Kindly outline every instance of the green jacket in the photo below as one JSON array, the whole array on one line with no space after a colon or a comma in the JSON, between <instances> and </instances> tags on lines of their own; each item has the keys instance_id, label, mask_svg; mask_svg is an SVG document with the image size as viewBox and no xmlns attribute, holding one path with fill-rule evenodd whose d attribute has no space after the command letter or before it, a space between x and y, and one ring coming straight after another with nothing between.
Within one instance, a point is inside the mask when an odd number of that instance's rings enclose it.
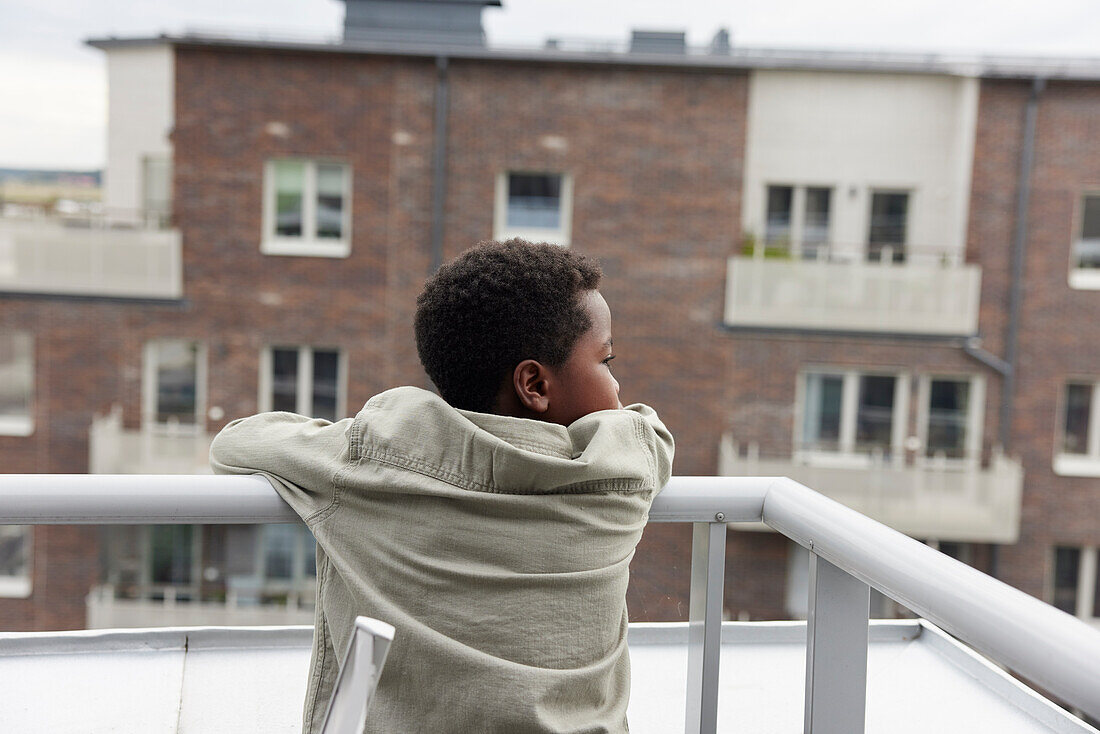
<instances>
[{"instance_id":1,"label":"green jacket","mask_svg":"<svg viewBox=\"0 0 1100 734\"><path fill-rule=\"evenodd\" d=\"M646 523L652 499L670 477L674 440L652 409L642 405L588 415L569 426L456 410L431 392L404 386L373 397L355 417L332 423L287 413L267 413L231 422L212 442L211 464L218 473L264 473L317 537L317 617L303 722L306 733L319 731L355 615L367 615L393 624L397 632L367 721L366 732L499 732L625 732L629 684L626 597L629 564Z\"/></svg>"}]
</instances>

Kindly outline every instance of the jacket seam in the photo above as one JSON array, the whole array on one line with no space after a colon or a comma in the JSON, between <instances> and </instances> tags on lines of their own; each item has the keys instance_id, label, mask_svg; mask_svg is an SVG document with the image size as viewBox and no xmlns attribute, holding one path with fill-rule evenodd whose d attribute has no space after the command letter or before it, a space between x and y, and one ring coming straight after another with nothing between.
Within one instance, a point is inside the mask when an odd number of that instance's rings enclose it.
<instances>
[{"instance_id":1,"label":"jacket seam","mask_svg":"<svg viewBox=\"0 0 1100 734\"><path fill-rule=\"evenodd\" d=\"M538 496L592 492L636 491L650 489L650 481L643 479L612 478L588 480L553 488L551 491L533 492L510 491L493 485L478 482L411 457L375 450L365 454L365 458L369 458L381 463L408 470L443 482L459 488L497 494Z\"/></svg>"}]
</instances>

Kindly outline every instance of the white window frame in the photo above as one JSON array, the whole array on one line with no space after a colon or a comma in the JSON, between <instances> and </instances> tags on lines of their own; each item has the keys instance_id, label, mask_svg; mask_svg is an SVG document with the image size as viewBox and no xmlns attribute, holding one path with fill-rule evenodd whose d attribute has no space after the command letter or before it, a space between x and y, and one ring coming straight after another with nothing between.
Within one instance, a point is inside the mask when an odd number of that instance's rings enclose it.
<instances>
[{"instance_id":1,"label":"white window frame","mask_svg":"<svg viewBox=\"0 0 1100 734\"><path fill-rule=\"evenodd\" d=\"M33 585L32 579L34 562L33 557L34 541L33 526L11 526L21 529L27 551L27 561L25 573L17 576L0 575L0 598L27 598L31 596Z\"/></svg>"},{"instance_id":2,"label":"white window frame","mask_svg":"<svg viewBox=\"0 0 1100 734\"><path fill-rule=\"evenodd\" d=\"M767 246L768 190L773 187L787 187L792 189L788 246L791 256L797 258L801 256L805 243L806 197L809 188L829 190L829 221L825 241L812 243L818 248L818 257L823 257L832 250L835 223L838 186L834 183L793 183L765 182L763 192L763 215L760 240L754 253L763 256Z\"/></svg>"},{"instance_id":3,"label":"white window frame","mask_svg":"<svg viewBox=\"0 0 1100 734\"><path fill-rule=\"evenodd\" d=\"M1100 560L1100 549L1096 546L1074 546L1064 545L1060 547L1077 548L1080 553L1078 567L1077 594L1075 612L1074 616L1084 621L1096 624L1100 621L1100 606L1092 609L1095 596L1095 585L1097 581L1097 565ZM1055 567L1057 546L1050 546L1049 551L1050 564L1045 586L1045 600L1053 605L1054 599Z\"/></svg>"},{"instance_id":4,"label":"white window frame","mask_svg":"<svg viewBox=\"0 0 1100 734\"><path fill-rule=\"evenodd\" d=\"M260 251L265 255L345 258L350 255L351 243L352 176L350 164L336 160L287 157L268 159L264 166L262 232ZM276 199L275 172L276 163L291 162L304 164L305 176L303 184L302 220L303 234L297 237L277 236L275 229ZM337 165L342 167L344 176L344 206L342 214L342 237L338 240L317 238L316 231L317 165Z\"/></svg>"},{"instance_id":5,"label":"white window frame","mask_svg":"<svg viewBox=\"0 0 1100 734\"><path fill-rule=\"evenodd\" d=\"M337 386L336 417L344 416L346 411L348 366L346 351L337 347L315 346L298 346L298 369L295 400L295 412L301 415L312 416L313 376L313 351L335 351L337 355ZM273 408L272 390L273 386L273 350L278 349L294 349L295 345L268 345L261 350L258 381L259 389L258 404L260 412L270 412Z\"/></svg>"},{"instance_id":6,"label":"white window frame","mask_svg":"<svg viewBox=\"0 0 1100 734\"><path fill-rule=\"evenodd\" d=\"M498 173L496 178L493 235L495 240L503 240L516 237L535 242L547 242L569 248L571 244L573 197L573 178L570 173L546 170L509 169ZM528 227L512 227L507 225L508 193L509 178L510 174L529 175L553 175L561 177L561 208L558 228Z\"/></svg>"},{"instance_id":7,"label":"white window frame","mask_svg":"<svg viewBox=\"0 0 1100 734\"><path fill-rule=\"evenodd\" d=\"M887 376L896 378L891 428L890 462L895 463L904 461L903 449L908 417L910 393L910 376L907 372L873 369L815 367L800 370L797 376L794 430L795 461L814 465L851 468L866 468L874 465L873 456L856 450L856 437L858 413L859 379L863 376ZM806 409L806 377L812 374L842 376L842 389L839 444L839 451L803 448L803 426Z\"/></svg>"},{"instance_id":8,"label":"white window frame","mask_svg":"<svg viewBox=\"0 0 1100 734\"><path fill-rule=\"evenodd\" d=\"M1069 378L1062 383L1057 401L1059 408L1057 412L1055 440L1053 456L1053 472L1058 475L1065 476L1100 477L1100 380L1085 378ZM1089 418L1087 430L1087 451L1083 454L1072 454L1063 452L1066 410L1066 388L1070 383L1079 384L1091 384L1092 391L1089 409Z\"/></svg>"},{"instance_id":9,"label":"white window frame","mask_svg":"<svg viewBox=\"0 0 1100 734\"><path fill-rule=\"evenodd\" d=\"M1069 273L1068 280L1070 288L1086 290L1100 290L1100 268L1077 268L1075 253L1077 246L1083 239L1085 198L1100 198L1100 189L1086 189L1080 193L1077 199L1073 233L1069 254Z\"/></svg>"},{"instance_id":10,"label":"white window frame","mask_svg":"<svg viewBox=\"0 0 1100 734\"><path fill-rule=\"evenodd\" d=\"M142 406L142 426L147 429L177 433L202 433L205 427L207 395L207 350L204 343L185 338L157 338L146 342L143 349ZM196 360L196 413L194 425L156 421L158 356L157 345L168 342L181 342L197 345Z\"/></svg>"},{"instance_id":11,"label":"white window frame","mask_svg":"<svg viewBox=\"0 0 1100 734\"><path fill-rule=\"evenodd\" d=\"M5 338L10 338L14 341L24 341L27 347L28 367L30 374L30 388L28 398L28 411L25 416L17 415L0 415L0 435L25 437L34 434L35 424L34 418L36 406L35 397L35 345L33 335L20 331L12 331L3 333Z\"/></svg>"},{"instance_id":12,"label":"white window frame","mask_svg":"<svg viewBox=\"0 0 1100 734\"><path fill-rule=\"evenodd\" d=\"M917 463L927 465L968 467L980 464L985 405L985 380L983 376L972 374L952 374L935 373L920 375L918 379L917 428L920 449L917 453ZM964 458L938 458L926 454L929 427L931 387L932 381L945 381L968 382L970 386L966 428L967 432L964 449Z\"/></svg>"}]
</instances>

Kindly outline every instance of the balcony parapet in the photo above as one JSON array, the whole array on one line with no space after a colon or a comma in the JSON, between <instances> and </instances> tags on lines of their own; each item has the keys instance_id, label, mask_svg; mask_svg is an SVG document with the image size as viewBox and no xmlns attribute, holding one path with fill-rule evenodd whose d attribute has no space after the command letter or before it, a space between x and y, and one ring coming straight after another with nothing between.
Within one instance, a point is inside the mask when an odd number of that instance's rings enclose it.
<instances>
[{"instance_id":1,"label":"balcony parapet","mask_svg":"<svg viewBox=\"0 0 1100 734\"><path fill-rule=\"evenodd\" d=\"M994 451L985 467L976 458L969 460L921 459L909 462L876 455L826 457L821 455L796 453L762 455L757 445L751 442L743 447L728 435L723 438L719 453L719 473L728 476L785 476L815 489L827 497L911 537L964 542L1013 543L1018 540L1024 468L1019 462Z\"/></svg>"},{"instance_id":2,"label":"balcony parapet","mask_svg":"<svg viewBox=\"0 0 1100 734\"><path fill-rule=\"evenodd\" d=\"M131 298L175 299L182 297L182 244L179 230L164 227L164 218L155 217L150 220L136 217L124 218L88 215L77 217L0 217L0 292Z\"/></svg>"},{"instance_id":3,"label":"balcony parapet","mask_svg":"<svg viewBox=\"0 0 1100 734\"><path fill-rule=\"evenodd\" d=\"M116 406L107 416L94 416L89 437L89 474L209 474L209 450L214 435L186 425L167 425L145 426L139 429L127 429L123 427L121 411Z\"/></svg>"},{"instance_id":4,"label":"balcony parapet","mask_svg":"<svg viewBox=\"0 0 1100 734\"><path fill-rule=\"evenodd\" d=\"M950 336L971 336L977 333L981 278L981 266L963 263L957 253L909 248L900 262L896 261L901 255L882 249L877 260L865 260L861 254L838 249L834 253L822 245L806 260L807 250L791 251L758 247L750 254L728 258L725 324L735 327L766 328Z\"/></svg>"}]
</instances>

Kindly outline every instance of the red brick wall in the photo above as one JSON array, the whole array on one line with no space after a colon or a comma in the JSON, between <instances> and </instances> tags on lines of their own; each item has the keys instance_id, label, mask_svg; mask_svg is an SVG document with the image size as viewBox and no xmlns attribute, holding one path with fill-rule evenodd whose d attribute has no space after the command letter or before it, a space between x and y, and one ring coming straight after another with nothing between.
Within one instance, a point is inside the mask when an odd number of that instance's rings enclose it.
<instances>
[{"instance_id":1,"label":"red brick wall","mask_svg":"<svg viewBox=\"0 0 1100 734\"><path fill-rule=\"evenodd\" d=\"M1069 288L1068 272L1082 191L1100 188L1100 85L1052 81L1040 97L1027 228L1024 286L1020 325L1020 353L1011 446L1024 462L1025 482L1021 543L1003 549L999 566L1002 578L1033 595L1042 596L1052 573L1050 548L1055 545L1100 545L1100 478L1059 477L1052 472L1052 460L1062 429L1059 419L1065 381L1074 377L1100 379L1100 292ZM982 324L992 351L1002 352L1012 238L1016 227L1015 204L1025 108L1031 83L987 80L982 83L971 211L970 244L983 264Z\"/></svg>"}]
</instances>

